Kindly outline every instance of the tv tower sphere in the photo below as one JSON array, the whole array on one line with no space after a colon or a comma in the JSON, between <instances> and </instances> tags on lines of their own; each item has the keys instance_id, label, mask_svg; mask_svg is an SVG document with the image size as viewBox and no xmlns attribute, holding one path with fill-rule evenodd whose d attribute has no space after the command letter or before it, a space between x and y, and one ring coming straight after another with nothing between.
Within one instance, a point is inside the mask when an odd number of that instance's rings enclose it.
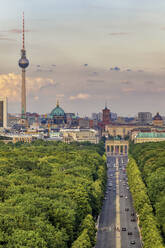
<instances>
[{"instance_id":1,"label":"tv tower sphere","mask_svg":"<svg viewBox=\"0 0 165 248\"><path fill-rule=\"evenodd\" d=\"M26 57L26 51L22 49L21 52L21 57L18 63L19 64L19 68L20 67L23 69L27 68L29 65L29 61Z\"/></svg>"}]
</instances>

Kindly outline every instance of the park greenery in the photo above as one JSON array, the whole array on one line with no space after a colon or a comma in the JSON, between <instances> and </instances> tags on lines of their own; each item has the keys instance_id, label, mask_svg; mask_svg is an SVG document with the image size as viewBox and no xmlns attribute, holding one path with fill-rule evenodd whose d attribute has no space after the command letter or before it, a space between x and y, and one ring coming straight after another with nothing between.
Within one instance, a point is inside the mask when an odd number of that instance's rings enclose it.
<instances>
[{"instance_id":1,"label":"park greenery","mask_svg":"<svg viewBox=\"0 0 165 248\"><path fill-rule=\"evenodd\" d=\"M127 168L128 179L133 198L135 208L139 216L139 223L141 230L142 237L145 248L160 248L164 247L165 233L165 142L159 142L157 143L147 143L132 145L130 147L130 154L131 154Z\"/></svg>"},{"instance_id":2,"label":"park greenery","mask_svg":"<svg viewBox=\"0 0 165 248\"><path fill-rule=\"evenodd\" d=\"M89 143L81 143L66 144L59 142L52 142L36 141L30 144L12 143L5 145L0 142L0 247L7 248L82 248L90 248L94 247L95 241L95 222L100 211L106 182L106 162L104 152L104 144L93 145Z\"/></svg>"}]
</instances>

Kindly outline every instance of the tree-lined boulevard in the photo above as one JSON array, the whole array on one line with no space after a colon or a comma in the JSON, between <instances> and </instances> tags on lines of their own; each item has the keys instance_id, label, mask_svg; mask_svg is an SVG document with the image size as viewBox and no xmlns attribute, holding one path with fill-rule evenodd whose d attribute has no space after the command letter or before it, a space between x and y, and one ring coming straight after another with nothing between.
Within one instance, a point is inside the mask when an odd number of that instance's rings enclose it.
<instances>
[{"instance_id":1,"label":"tree-lined boulevard","mask_svg":"<svg viewBox=\"0 0 165 248\"><path fill-rule=\"evenodd\" d=\"M108 179L105 198L99 220L98 230L97 237L96 248L125 248L130 247L134 244L134 247L141 248L141 242L139 234L139 230L137 224L137 220L135 211L134 211L131 194L129 190L126 173L127 156L112 156L107 158L107 175Z\"/></svg>"}]
</instances>

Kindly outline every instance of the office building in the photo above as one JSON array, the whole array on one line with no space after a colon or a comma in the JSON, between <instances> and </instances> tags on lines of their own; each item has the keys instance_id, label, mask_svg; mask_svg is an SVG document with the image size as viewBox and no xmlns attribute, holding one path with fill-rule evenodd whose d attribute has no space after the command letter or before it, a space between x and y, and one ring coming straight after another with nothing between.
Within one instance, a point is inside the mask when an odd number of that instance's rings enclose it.
<instances>
[{"instance_id":1,"label":"office building","mask_svg":"<svg viewBox=\"0 0 165 248\"><path fill-rule=\"evenodd\" d=\"M7 98L5 97L0 97L0 127L3 128L7 128Z\"/></svg>"},{"instance_id":2,"label":"office building","mask_svg":"<svg viewBox=\"0 0 165 248\"><path fill-rule=\"evenodd\" d=\"M138 120L139 124L143 125L152 124L152 114L149 112L139 112L138 115Z\"/></svg>"}]
</instances>

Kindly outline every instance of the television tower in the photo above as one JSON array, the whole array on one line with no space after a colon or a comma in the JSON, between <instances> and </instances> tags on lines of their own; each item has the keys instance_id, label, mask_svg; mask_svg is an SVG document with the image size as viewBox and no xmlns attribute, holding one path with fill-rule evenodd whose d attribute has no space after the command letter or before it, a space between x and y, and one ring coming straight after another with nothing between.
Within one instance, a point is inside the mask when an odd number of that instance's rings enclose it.
<instances>
[{"instance_id":1,"label":"television tower","mask_svg":"<svg viewBox=\"0 0 165 248\"><path fill-rule=\"evenodd\" d=\"M23 14L23 22L22 39L22 43L23 45L21 51L21 57L18 63L20 68L22 68L22 79L21 96L21 117L22 119L26 119L26 71L25 69L29 66L29 62L27 58L26 58L25 41L25 37L24 20L24 11Z\"/></svg>"}]
</instances>

